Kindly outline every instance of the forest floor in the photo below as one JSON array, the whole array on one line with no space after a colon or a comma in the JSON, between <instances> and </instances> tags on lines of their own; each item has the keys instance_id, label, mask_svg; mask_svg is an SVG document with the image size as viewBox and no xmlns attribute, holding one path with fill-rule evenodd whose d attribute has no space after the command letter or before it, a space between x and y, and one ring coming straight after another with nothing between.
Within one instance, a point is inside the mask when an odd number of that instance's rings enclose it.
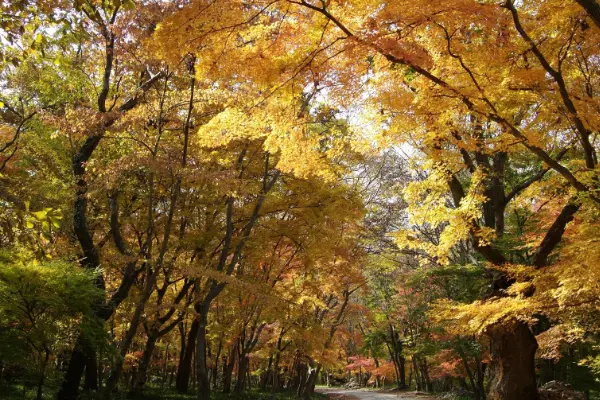
<instances>
[{"instance_id":1,"label":"forest floor","mask_svg":"<svg viewBox=\"0 0 600 400\"><path fill-rule=\"evenodd\" d=\"M297 400L297 395L293 392L278 392L274 394L267 392L249 391L241 393L234 393L226 394L219 392L211 391L211 400ZM187 394L178 394L174 390L164 389L149 386L142 395L137 396L134 400L196 400L196 394L191 391ZM24 389L22 385L0 385L0 400L34 400L36 394L34 388L30 388ZM44 400L54 400L57 388L46 388L43 397ZM124 400L128 398L126 392L121 393L116 393L113 398L116 400ZM326 394L317 393L313 397L314 400L327 400ZM92 400L96 398L95 396L82 396L86 400Z\"/></svg>"},{"instance_id":2,"label":"forest floor","mask_svg":"<svg viewBox=\"0 0 600 400\"><path fill-rule=\"evenodd\" d=\"M330 399L341 400L392 400L396 399L407 400L433 400L437 398L412 391L406 392L402 392L382 390L369 390L334 388L318 388L316 392L328 395Z\"/></svg>"}]
</instances>

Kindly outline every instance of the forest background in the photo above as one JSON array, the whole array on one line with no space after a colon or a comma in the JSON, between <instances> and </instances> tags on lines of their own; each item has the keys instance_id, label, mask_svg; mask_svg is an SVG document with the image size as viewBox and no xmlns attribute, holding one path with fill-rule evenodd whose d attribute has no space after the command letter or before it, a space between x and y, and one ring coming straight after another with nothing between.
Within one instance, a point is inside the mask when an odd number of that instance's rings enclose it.
<instances>
[{"instance_id":1,"label":"forest background","mask_svg":"<svg viewBox=\"0 0 600 400\"><path fill-rule=\"evenodd\" d=\"M0 2L0 388L5 398L168 398L176 392L207 400L218 393L311 398L317 384L343 383L448 392L457 397L498 400L539 399L539 387L551 381L567 382L589 399L600 395L600 364L598 312L600 285L598 131L599 127L600 7L596 1L382 0L125 0L21 0Z\"/></svg>"}]
</instances>

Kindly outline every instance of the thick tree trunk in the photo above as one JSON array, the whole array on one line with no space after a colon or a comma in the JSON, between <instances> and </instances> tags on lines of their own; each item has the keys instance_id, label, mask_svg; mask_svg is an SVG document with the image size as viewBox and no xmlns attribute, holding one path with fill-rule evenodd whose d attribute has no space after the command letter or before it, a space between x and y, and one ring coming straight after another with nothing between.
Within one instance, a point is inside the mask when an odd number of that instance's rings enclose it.
<instances>
[{"instance_id":1,"label":"thick tree trunk","mask_svg":"<svg viewBox=\"0 0 600 400\"><path fill-rule=\"evenodd\" d=\"M492 379L489 386L488 400L537 400L538 396L536 384L535 366L534 357L538 346L535 337L525 323L517 321L513 321L507 324L495 325L487 329L487 334L491 340L491 373Z\"/></svg>"},{"instance_id":2,"label":"thick tree trunk","mask_svg":"<svg viewBox=\"0 0 600 400\"><path fill-rule=\"evenodd\" d=\"M400 389L404 389L407 388L406 379L406 366L405 368L406 361L404 357L403 356L399 356L399 361L398 365L399 375L398 385Z\"/></svg>"},{"instance_id":3,"label":"thick tree trunk","mask_svg":"<svg viewBox=\"0 0 600 400\"><path fill-rule=\"evenodd\" d=\"M98 391L98 370L97 359L95 351L90 351L88 357L86 358L85 375L84 387L84 391L88 392L91 391Z\"/></svg>"},{"instance_id":4,"label":"thick tree trunk","mask_svg":"<svg viewBox=\"0 0 600 400\"><path fill-rule=\"evenodd\" d=\"M319 374L321 369L321 364L317 364L315 367L310 368L303 390L302 395L302 400L310 400L311 396L313 395L317 380Z\"/></svg>"},{"instance_id":5,"label":"thick tree trunk","mask_svg":"<svg viewBox=\"0 0 600 400\"><path fill-rule=\"evenodd\" d=\"M183 357L182 357L178 367L176 379L176 390L180 393L187 393L189 386L190 377L192 368L192 357L197 338L199 326L198 320L194 319L187 336L187 341L183 350Z\"/></svg>"},{"instance_id":6,"label":"thick tree trunk","mask_svg":"<svg viewBox=\"0 0 600 400\"><path fill-rule=\"evenodd\" d=\"M84 338L83 333L80 333L75 346L73 350L69 361L67 370L64 376L61 388L57 394L57 400L77 400L79 393L79 387L83 373L89 357L85 356L93 353L85 351L91 349Z\"/></svg>"},{"instance_id":7,"label":"thick tree trunk","mask_svg":"<svg viewBox=\"0 0 600 400\"><path fill-rule=\"evenodd\" d=\"M585 10L597 26L600 29L600 6L596 0L576 0Z\"/></svg>"}]
</instances>

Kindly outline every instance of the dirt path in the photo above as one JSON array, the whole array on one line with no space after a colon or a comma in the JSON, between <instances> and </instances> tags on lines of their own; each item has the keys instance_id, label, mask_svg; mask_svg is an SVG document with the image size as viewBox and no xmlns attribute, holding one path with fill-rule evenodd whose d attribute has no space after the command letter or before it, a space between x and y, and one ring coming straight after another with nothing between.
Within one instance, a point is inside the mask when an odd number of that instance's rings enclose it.
<instances>
[{"instance_id":1,"label":"dirt path","mask_svg":"<svg viewBox=\"0 0 600 400\"><path fill-rule=\"evenodd\" d=\"M393 400L397 399L408 400L434 400L435 397L420 394L416 394L413 392L405 392L399 393L384 391L353 390L349 389L337 389L332 388L328 389L317 389L318 393L328 394L330 399L345 400Z\"/></svg>"}]
</instances>

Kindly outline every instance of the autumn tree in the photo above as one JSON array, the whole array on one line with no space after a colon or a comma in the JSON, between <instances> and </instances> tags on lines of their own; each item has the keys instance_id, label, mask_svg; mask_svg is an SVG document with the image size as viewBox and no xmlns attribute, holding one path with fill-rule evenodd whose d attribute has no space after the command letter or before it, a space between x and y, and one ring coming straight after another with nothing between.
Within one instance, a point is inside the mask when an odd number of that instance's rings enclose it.
<instances>
[{"instance_id":1,"label":"autumn tree","mask_svg":"<svg viewBox=\"0 0 600 400\"><path fill-rule=\"evenodd\" d=\"M365 86L375 91L374 101L364 108L363 118L385 126L388 137L411 144L422 152L425 167L433 171L419 195L414 191L409 200L422 211L413 218L423 218L429 209L429 224L444 228L439 245L426 247L428 252L443 261L458 242L467 238L492 271L500 271L486 304L505 304L515 297L505 297L504 290L517 290L516 280L505 271L507 266L516 263L529 265L540 273L552 275L549 256L561 242L566 227L578 211L597 208L595 168L597 163L592 137L596 127L594 91L596 75L593 60L596 28L587 23L588 13L575 2L566 5L556 2L515 4L511 0L501 5L475 2L433 3L314 2L290 1L270 4L254 3L248 18L253 21L267 20L264 30L275 29L299 39L294 45L305 50L280 52L286 55L273 84L275 88L305 79L306 85L314 75L313 87L339 84L340 91L328 90L330 99L351 109L350 101L359 101ZM528 325L535 310L508 307L516 312L497 315L479 331L493 338L491 398L537 398L534 359L537 343ZM506 230L506 208L523 190L547 176L554 178L564 191L562 208L527 260L515 260L499 243ZM260 64L291 44L268 34L257 36L256 30L251 33L240 57L261 54L254 63ZM533 157L540 165L519 181L509 180L520 172L514 161ZM445 204L445 194L451 193L454 205ZM293 35L300 28L315 35ZM526 359L517 366L509 360ZM467 29L461 22L465 20L471 21ZM293 9L294 21L286 16ZM239 24L232 24L228 29L239 29ZM279 11L263 11L272 6ZM536 304L528 300L519 300L526 304Z\"/></svg>"},{"instance_id":2,"label":"autumn tree","mask_svg":"<svg viewBox=\"0 0 600 400\"><path fill-rule=\"evenodd\" d=\"M598 174L597 170L599 5L596 1L448 1L194 0L168 3L88 0L3 3L0 42L0 251L28 255L25 262L4 262L2 292L13 293L23 281L45 280L54 293L39 292L51 304L33 319L24 314L6 319L39 356L38 378L53 364L63 368L55 338L70 337L59 399L77 399L84 374L84 389L109 399L122 389L138 395L159 366L171 369L177 390L184 393L194 381L199 399L209 399L211 388L240 391L255 383L249 371L256 371L263 389L279 390L284 380L301 398L310 398L322 369L339 367L344 354L363 366L362 351L388 359L400 388L407 385L406 369L421 389L432 389L431 371L453 362L479 398L488 372L489 399L538 399L535 353L557 365L566 352L588 372L597 370L597 260ZM93 291L92 303L78 310L61 303ZM77 282L79 293L64 289L67 274ZM93 320L103 335L87 330L83 319ZM64 332L47 320L48 315L63 322ZM64 276L51 267L68 265ZM39 397L47 381L37 379Z\"/></svg>"}]
</instances>

